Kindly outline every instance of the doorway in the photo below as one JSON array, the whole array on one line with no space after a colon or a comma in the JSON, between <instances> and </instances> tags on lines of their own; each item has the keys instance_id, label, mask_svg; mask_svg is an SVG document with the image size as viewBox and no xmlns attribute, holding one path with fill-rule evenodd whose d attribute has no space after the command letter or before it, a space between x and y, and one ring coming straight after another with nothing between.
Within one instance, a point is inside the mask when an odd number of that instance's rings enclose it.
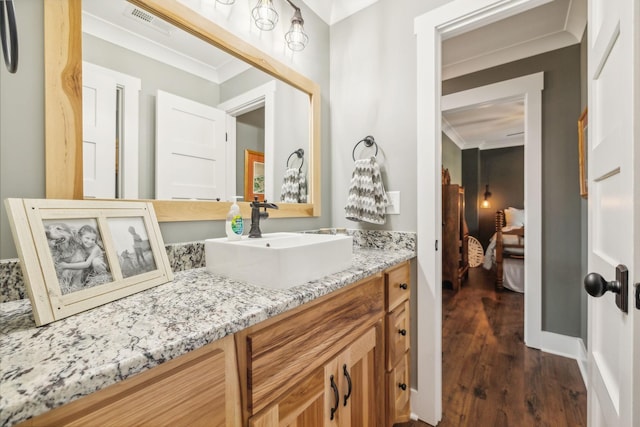
<instances>
[{"instance_id":1,"label":"doorway","mask_svg":"<svg viewBox=\"0 0 640 427\"><path fill-rule=\"evenodd\" d=\"M441 155L441 68L440 53L442 39L495 21L539 5L537 0L510 0L502 2L457 0L417 18L415 22L417 36L417 77L417 159L428 159L418 169L418 193L426 196L418 199L418 224L417 231L418 241L423 242L418 249L417 264L418 299L417 303L418 323L418 343L417 356L421 363L417 374L418 389L412 397L412 406L418 417L434 425L442 418L442 325L441 254L437 249L437 242L441 240L441 187L440 183ZM540 170L541 166L540 128L529 124L529 120L536 122L541 121L541 85L527 92L524 102L532 104L525 109L527 136L525 143L525 156L527 163L525 174L525 206L540 208L541 202ZM525 257L529 262L524 283L533 283L536 275L541 271L541 245L533 242L527 248ZM541 219L529 210L526 218L529 234L541 236ZM529 326L525 332L527 343L535 347L540 337L535 334L541 326L538 320L535 330Z\"/></svg>"}]
</instances>

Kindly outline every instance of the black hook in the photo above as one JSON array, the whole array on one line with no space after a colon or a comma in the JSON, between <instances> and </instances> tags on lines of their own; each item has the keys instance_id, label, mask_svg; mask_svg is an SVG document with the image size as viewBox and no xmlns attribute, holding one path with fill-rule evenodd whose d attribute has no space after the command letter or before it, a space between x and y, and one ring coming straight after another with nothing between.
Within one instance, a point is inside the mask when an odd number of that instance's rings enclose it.
<instances>
[{"instance_id":1,"label":"black hook","mask_svg":"<svg viewBox=\"0 0 640 427\"><path fill-rule=\"evenodd\" d=\"M2 0L2 6L0 9L0 38L2 46L4 61L9 72L14 73L16 72L18 63L18 41L16 21L13 0ZM7 29L9 34L8 36L10 48L7 43ZM7 24L5 24L5 10L7 17Z\"/></svg>"},{"instance_id":2,"label":"black hook","mask_svg":"<svg viewBox=\"0 0 640 427\"><path fill-rule=\"evenodd\" d=\"M375 152L374 156L377 156L378 152L378 146L373 136L369 135L359 141L354 147L352 153L352 157L355 162L355 151L357 147L360 143L364 143L365 147L370 147L374 145L375 145Z\"/></svg>"}]
</instances>

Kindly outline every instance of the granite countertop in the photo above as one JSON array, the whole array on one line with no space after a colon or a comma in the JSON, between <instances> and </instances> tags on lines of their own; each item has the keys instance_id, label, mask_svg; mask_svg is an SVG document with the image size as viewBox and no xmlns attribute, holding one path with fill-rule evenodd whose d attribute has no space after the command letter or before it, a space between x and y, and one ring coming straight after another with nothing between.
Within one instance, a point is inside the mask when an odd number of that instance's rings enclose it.
<instances>
[{"instance_id":1,"label":"granite countertop","mask_svg":"<svg viewBox=\"0 0 640 427\"><path fill-rule=\"evenodd\" d=\"M319 280L285 290L268 289L214 275L201 268L178 272L173 281L38 328L34 322L30 302L26 299L0 303L0 425L6 426L14 424L91 393L195 349L336 290L415 256L415 251L408 249L385 250L355 247L352 267Z\"/></svg>"}]
</instances>

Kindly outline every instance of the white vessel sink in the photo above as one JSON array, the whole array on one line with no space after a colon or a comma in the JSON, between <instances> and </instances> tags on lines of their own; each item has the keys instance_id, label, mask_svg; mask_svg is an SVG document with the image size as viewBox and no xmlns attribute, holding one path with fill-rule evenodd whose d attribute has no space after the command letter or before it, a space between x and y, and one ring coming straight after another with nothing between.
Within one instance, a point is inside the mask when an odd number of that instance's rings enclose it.
<instances>
[{"instance_id":1,"label":"white vessel sink","mask_svg":"<svg viewBox=\"0 0 640 427\"><path fill-rule=\"evenodd\" d=\"M302 284L351 267L353 238L346 235L334 235L299 233L269 233L260 238L250 238L243 236L241 241L230 241L226 238L210 239L205 240L206 269L211 272L264 287L283 289Z\"/></svg>"}]
</instances>

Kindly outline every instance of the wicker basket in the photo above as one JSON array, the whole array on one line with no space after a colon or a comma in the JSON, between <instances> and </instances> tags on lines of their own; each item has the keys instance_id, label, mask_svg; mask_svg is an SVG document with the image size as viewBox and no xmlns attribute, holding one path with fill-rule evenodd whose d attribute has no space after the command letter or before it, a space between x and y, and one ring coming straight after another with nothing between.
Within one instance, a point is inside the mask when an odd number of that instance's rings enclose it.
<instances>
[{"instance_id":1,"label":"wicker basket","mask_svg":"<svg viewBox=\"0 0 640 427\"><path fill-rule=\"evenodd\" d=\"M479 241L475 237L469 236L468 239L468 261L470 267L477 267L481 265L483 261L484 255L483 247Z\"/></svg>"}]
</instances>

